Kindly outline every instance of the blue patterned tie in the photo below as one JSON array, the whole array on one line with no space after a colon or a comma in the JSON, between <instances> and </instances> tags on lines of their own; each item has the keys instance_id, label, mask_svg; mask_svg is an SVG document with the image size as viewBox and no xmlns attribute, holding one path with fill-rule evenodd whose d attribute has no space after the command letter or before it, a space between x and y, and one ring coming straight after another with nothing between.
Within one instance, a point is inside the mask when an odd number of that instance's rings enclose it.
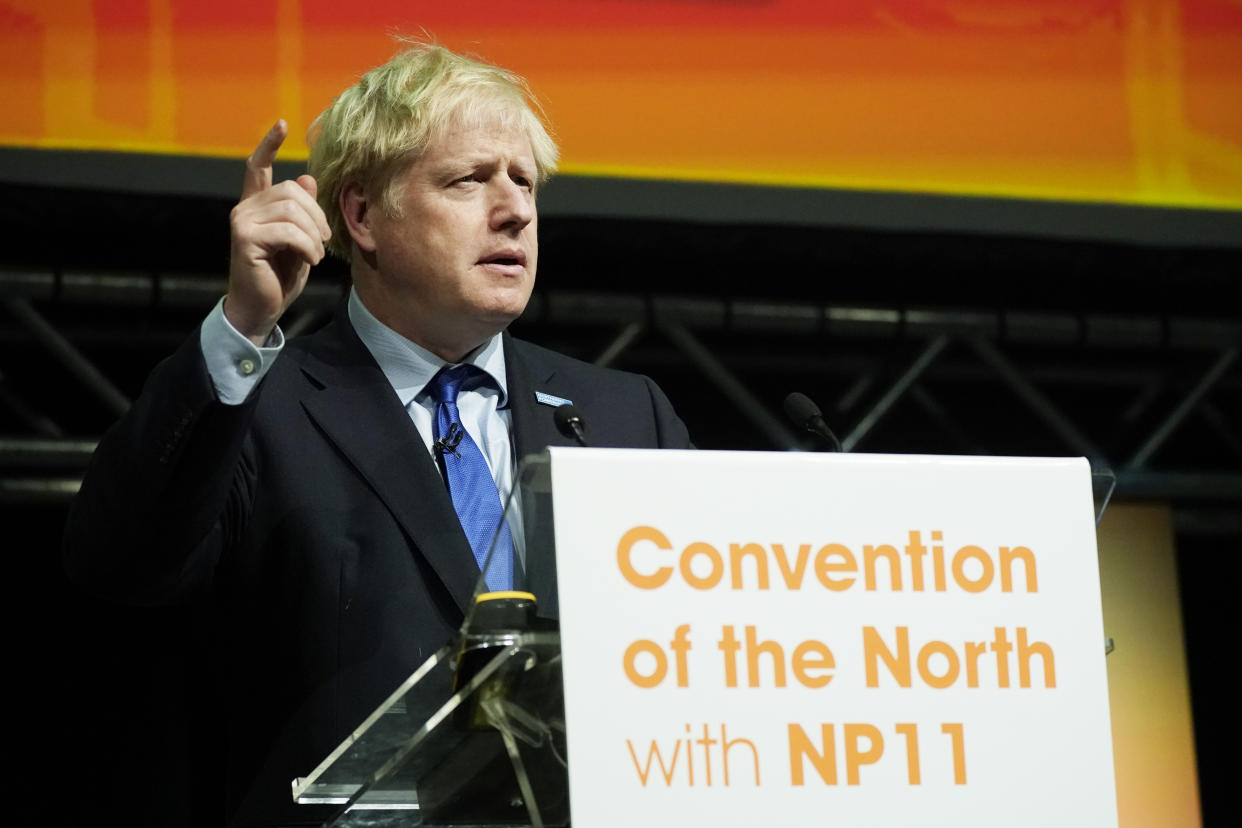
<instances>
[{"instance_id":1,"label":"blue patterned tie","mask_svg":"<svg viewBox=\"0 0 1242 828\"><path fill-rule=\"evenodd\" d=\"M483 454L462 425L457 405L457 396L462 385L481 371L473 365L465 364L450 368L444 368L434 377L428 387L436 406L433 426L434 448L443 464L453 505L480 569L486 562L489 549L498 526L500 530L496 542L496 548L487 576L488 588L493 591L512 589L512 540L507 523L503 521L503 510L498 490Z\"/></svg>"}]
</instances>

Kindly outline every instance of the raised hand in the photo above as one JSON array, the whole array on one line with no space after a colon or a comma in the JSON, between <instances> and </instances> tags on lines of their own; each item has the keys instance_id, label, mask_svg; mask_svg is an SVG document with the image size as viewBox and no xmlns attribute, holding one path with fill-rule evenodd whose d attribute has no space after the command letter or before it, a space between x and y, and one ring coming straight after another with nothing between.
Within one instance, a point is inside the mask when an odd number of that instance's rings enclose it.
<instances>
[{"instance_id":1,"label":"raised hand","mask_svg":"<svg viewBox=\"0 0 1242 828\"><path fill-rule=\"evenodd\" d=\"M331 235L325 214L315 200L317 188L314 178L308 175L274 184L272 167L279 148L289 133L285 120L278 120L247 160L241 199L231 212L231 253L228 291L224 306L225 315L233 326L257 345L262 345L284 312L303 290L311 267L325 256L325 243Z\"/></svg>"}]
</instances>

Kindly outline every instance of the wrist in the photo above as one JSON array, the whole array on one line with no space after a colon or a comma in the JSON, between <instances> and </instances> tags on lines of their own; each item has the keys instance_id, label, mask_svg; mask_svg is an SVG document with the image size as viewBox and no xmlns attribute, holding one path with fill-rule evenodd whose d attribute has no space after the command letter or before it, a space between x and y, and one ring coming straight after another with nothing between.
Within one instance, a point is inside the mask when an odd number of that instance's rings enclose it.
<instances>
[{"instance_id":1,"label":"wrist","mask_svg":"<svg viewBox=\"0 0 1242 828\"><path fill-rule=\"evenodd\" d=\"M263 347L275 329L278 319L267 315L248 312L242 302L238 300L230 293L225 296L222 309L226 320L237 332L248 339L257 347Z\"/></svg>"}]
</instances>

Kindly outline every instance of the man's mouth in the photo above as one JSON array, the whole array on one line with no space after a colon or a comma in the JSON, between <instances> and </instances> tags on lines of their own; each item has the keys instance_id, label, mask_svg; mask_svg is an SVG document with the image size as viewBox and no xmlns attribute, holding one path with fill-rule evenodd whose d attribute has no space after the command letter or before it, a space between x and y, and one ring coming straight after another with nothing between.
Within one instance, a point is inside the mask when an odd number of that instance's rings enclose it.
<instances>
[{"instance_id":1,"label":"man's mouth","mask_svg":"<svg viewBox=\"0 0 1242 828\"><path fill-rule=\"evenodd\" d=\"M479 264L518 267L524 267L526 263L526 255L524 251L519 249L509 250L496 251L483 257L479 260Z\"/></svg>"}]
</instances>

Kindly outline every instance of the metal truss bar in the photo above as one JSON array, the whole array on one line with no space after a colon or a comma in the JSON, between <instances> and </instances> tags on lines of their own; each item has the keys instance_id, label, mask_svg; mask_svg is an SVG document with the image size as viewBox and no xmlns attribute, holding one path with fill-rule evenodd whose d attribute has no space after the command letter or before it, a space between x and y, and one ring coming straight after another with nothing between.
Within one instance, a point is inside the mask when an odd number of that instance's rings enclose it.
<instances>
[{"instance_id":1,"label":"metal truss bar","mask_svg":"<svg viewBox=\"0 0 1242 828\"><path fill-rule=\"evenodd\" d=\"M696 338L681 324L670 322L662 322L658 329L696 364L699 368L768 439L780 449L791 450L799 448L801 444L790 428L768 411L766 407Z\"/></svg>"},{"instance_id":2,"label":"metal truss bar","mask_svg":"<svg viewBox=\"0 0 1242 828\"><path fill-rule=\"evenodd\" d=\"M855 426L841 442L842 452L850 452L882 418L922 374L950 342L948 335L941 334L928 342L916 359Z\"/></svg>"},{"instance_id":3,"label":"metal truss bar","mask_svg":"<svg viewBox=\"0 0 1242 828\"><path fill-rule=\"evenodd\" d=\"M764 302L703 297L677 297L678 316L699 328L707 327L746 333L767 332L800 335L903 337L925 338L939 334L968 337L1000 338L1025 345L1053 345L1116 349L1164 347L1194 350L1229 346L1242 340L1242 321L1227 318L1211 319L1155 315L1090 314L1082 316L1046 311L982 311L964 308L929 309L837 306L806 302ZM223 294L224 279L216 275L58 273L0 268L0 297L133 306L206 307ZM625 325L669 297L575 291L551 291L533 296L531 307L551 306L554 321ZM309 282L298 301L302 307L332 305L339 300L342 288L334 279ZM576 312L579 307L591 308L589 315ZM569 316L555 311L560 307L570 311Z\"/></svg>"},{"instance_id":4,"label":"metal truss bar","mask_svg":"<svg viewBox=\"0 0 1242 828\"><path fill-rule=\"evenodd\" d=\"M1155 401L1164 388L1164 382L1160 380L1154 380L1145 384L1123 412L1120 418L1121 423L1126 424L1136 422Z\"/></svg>"},{"instance_id":5,"label":"metal truss bar","mask_svg":"<svg viewBox=\"0 0 1242 828\"><path fill-rule=\"evenodd\" d=\"M640 338L647 328L643 322L631 322L623 327L616 336L594 361L595 366L606 367L611 365Z\"/></svg>"},{"instance_id":6,"label":"metal truss bar","mask_svg":"<svg viewBox=\"0 0 1242 828\"><path fill-rule=\"evenodd\" d=\"M1125 465L1127 469L1142 469L1151 457L1206 395L1237 359L1239 351L1237 345L1224 350L1187 396L1180 402L1163 422L1159 425Z\"/></svg>"},{"instance_id":7,"label":"metal truss bar","mask_svg":"<svg viewBox=\"0 0 1242 828\"><path fill-rule=\"evenodd\" d=\"M1118 498L1228 501L1236 503L1242 499L1242 474L1227 472L1193 471L1160 471L1123 469L1117 472L1117 487L1114 497Z\"/></svg>"},{"instance_id":8,"label":"metal truss bar","mask_svg":"<svg viewBox=\"0 0 1242 828\"><path fill-rule=\"evenodd\" d=\"M857 404L874 383L873 375L866 374L856 378L839 398L834 406L837 411L842 413L847 412Z\"/></svg>"},{"instance_id":9,"label":"metal truss bar","mask_svg":"<svg viewBox=\"0 0 1242 828\"><path fill-rule=\"evenodd\" d=\"M1093 465L1109 466L1106 455L1097 447L1040 391L1025 378L1018 370L995 346L983 339L975 337L966 340L984 362L989 365L1029 408L1048 424L1058 436L1074 450L1090 459Z\"/></svg>"},{"instance_id":10,"label":"metal truss bar","mask_svg":"<svg viewBox=\"0 0 1242 828\"><path fill-rule=\"evenodd\" d=\"M5 477L0 479L0 503L20 503L65 502L71 499L79 490L82 481L78 478L37 478Z\"/></svg>"},{"instance_id":11,"label":"metal truss bar","mask_svg":"<svg viewBox=\"0 0 1242 828\"><path fill-rule=\"evenodd\" d=\"M55 438L63 436L63 430L50 418L36 410L18 395L10 390L4 374L0 371L0 403L8 408L33 431L44 437Z\"/></svg>"},{"instance_id":12,"label":"metal truss bar","mask_svg":"<svg viewBox=\"0 0 1242 828\"><path fill-rule=\"evenodd\" d=\"M186 275L135 273L110 273L31 271L0 269L0 298L16 298L40 301L54 300L68 302L118 306L208 308L223 295L227 287L225 278L217 275ZM299 306L314 305L318 307L334 305L341 297L342 285L334 279L310 281L298 299Z\"/></svg>"},{"instance_id":13,"label":"metal truss bar","mask_svg":"<svg viewBox=\"0 0 1242 828\"><path fill-rule=\"evenodd\" d=\"M0 438L0 468L49 468L85 468L98 443L92 440L71 440L16 438Z\"/></svg>"},{"instance_id":14,"label":"metal truss bar","mask_svg":"<svg viewBox=\"0 0 1242 828\"><path fill-rule=\"evenodd\" d=\"M1183 502L1203 501L1222 502L1242 500L1242 474L1195 471L1175 472L1138 470L1118 472L1115 497L1124 498L1169 500ZM24 476L6 472L0 479L0 502L21 502L66 501L76 493L80 485L80 477ZM1238 520L1236 512L1230 511L1234 521Z\"/></svg>"},{"instance_id":15,"label":"metal truss bar","mask_svg":"<svg viewBox=\"0 0 1242 828\"><path fill-rule=\"evenodd\" d=\"M31 332L37 340L115 414L122 415L130 408L130 400L118 388L32 307L27 300L19 298L3 298L3 302L13 316Z\"/></svg>"},{"instance_id":16,"label":"metal truss bar","mask_svg":"<svg viewBox=\"0 0 1242 828\"><path fill-rule=\"evenodd\" d=\"M872 391L872 377L882 362L868 348L868 343L854 343L844 346L830 340L808 347L799 343L792 348L779 352L757 347L739 338L734 340L728 362L741 372L770 371L785 375L805 377L809 375L837 377L845 383L845 389L829 401L838 412L848 411L857 405L861 397ZM1123 367L1114 360L1093 365L1081 351L1076 350L1063 358L1077 360L1075 365L1062 365L1045 351L1036 355L1044 364L1028 362L1023 366L1023 375L1035 385L1047 384L1081 386L1097 389L1104 385L1117 387L1118 394L1132 393L1163 380L1155 376L1156 369L1142 365L1137 357ZM995 379L995 372L972 353L961 355L947 354L938 359L925 373L929 380L974 384ZM1242 375L1223 376L1217 387L1242 392Z\"/></svg>"}]
</instances>

